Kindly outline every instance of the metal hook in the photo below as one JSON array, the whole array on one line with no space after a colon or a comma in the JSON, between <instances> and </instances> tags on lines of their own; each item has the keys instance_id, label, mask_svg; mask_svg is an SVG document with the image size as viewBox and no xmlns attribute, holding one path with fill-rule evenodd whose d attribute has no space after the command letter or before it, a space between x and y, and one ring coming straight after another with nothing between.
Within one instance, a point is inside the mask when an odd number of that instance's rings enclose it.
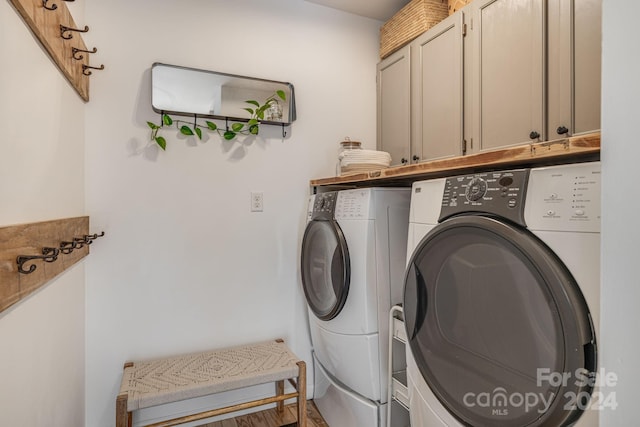
<instances>
[{"instance_id":1,"label":"metal hook","mask_svg":"<svg viewBox=\"0 0 640 427\"><path fill-rule=\"evenodd\" d=\"M78 238L76 237L72 239L74 240L72 241L76 242L76 248L78 249L82 248L85 244L88 244L85 238L85 237Z\"/></svg>"},{"instance_id":2,"label":"metal hook","mask_svg":"<svg viewBox=\"0 0 640 427\"><path fill-rule=\"evenodd\" d=\"M47 6L47 4L48 0L42 0L43 4L43 7L48 10L50 10L52 11L57 9L57 5L55 4L54 3L51 7Z\"/></svg>"},{"instance_id":3,"label":"metal hook","mask_svg":"<svg viewBox=\"0 0 640 427\"><path fill-rule=\"evenodd\" d=\"M25 255L21 255L16 258L16 260L18 267L18 271L23 274L29 274L35 271L37 265L33 264L28 267L28 271L24 269L24 263L34 260L42 260L50 263L56 261L60 252L59 248L43 247L42 250L42 255L33 255L29 256Z\"/></svg>"},{"instance_id":4,"label":"metal hook","mask_svg":"<svg viewBox=\"0 0 640 427\"><path fill-rule=\"evenodd\" d=\"M99 67L95 67L84 64L82 66L82 72L85 76L89 76L93 73L90 71L87 70L89 69L104 70L104 68L105 68L103 64Z\"/></svg>"},{"instance_id":5,"label":"metal hook","mask_svg":"<svg viewBox=\"0 0 640 427\"><path fill-rule=\"evenodd\" d=\"M81 60L85 57L83 55L78 53L84 52L87 53L95 53L97 52L97 48L95 47L91 50L85 50L74 47L72 47L72 58L77 60Z\"/></svg>"},{"instance_id":6,"label":"metal hook","mask_svg":"<svg viewBox=\"0 0 640 427\"><path fill-rule=\"evenodd\" d=\"M60 34L62 39L68 40L72 38L73 36L74 35L70 32L76 32L85 33L89 31L89 27L85 25L84 29L80 29L68 27L61 24L60 27ZM66 32L69 32L69 34L65 35Z\"/></svg>"},{"instance_id":7,"label":"metal hook","mask_svg":"<svg viewBox=\"0 0 640 427\"><path fill-rule=\"evenodd\" d=\"M44 247L42 251L44 258L42 258L44 261L50 263L56 261L59 255L60 250L58 248Z\"/></svg>"},{"instance_id":8,"label":"metal hook","mask_svg":"<svg viewBox=\"0 0 640 427\"><path fill-rule=\"evenodd\" d=\"M17 258L18 272L19 272L23 274L29 274L36 270L36 266L32 263L26 271L23 267L24 263L32 259L31 257L25 256L18 256Z\"/></svg>"},{"instance_id":9,"label":"metal hook","mask_svg":"<svg viewBox=\"0 0 640 427\"><path fill-rule=\"evenodd\" d=\"M64 241L60 242L60 252L64 254L69 254L75 249L79 246L76 245L78 245L76 241Z\"/></svg>"},{"instance_id":10,"label":"metal hook","mask_svg":"<svg viewBox=\"0 0 640 427\"><path fill-rule=\"evenodd\" d=\"M78 249L83 247L84 245L88 245L92 243L92 241L96 239L105 235L104 231L103 231L99 234L85 235L82 237L77 237L73 238L73 240L76 244L76 248Z\"/></svg>"},{"instance_id":11,"label":"metal hook","mask_svg":"<svg viewBox=\"0 0 640 427\"><path fill-rule=\"evenodd\" d=\"M282 123L282 137L285 138L287 134L285 130L285 125L286 124Z\"/></svg>"},{"instance_id":12,"label":"metal hook","mask_svg":"<svg viewBox=\"0 0 640 427\"><path fill-rule=\"evenodd\" d=\"M103 231L99 234L95 233L91 235L85 235L84 238L84 242L87 244L91 244L93 240L94 240L105 235L105 232Z\"/></svg>"}]
</instances>

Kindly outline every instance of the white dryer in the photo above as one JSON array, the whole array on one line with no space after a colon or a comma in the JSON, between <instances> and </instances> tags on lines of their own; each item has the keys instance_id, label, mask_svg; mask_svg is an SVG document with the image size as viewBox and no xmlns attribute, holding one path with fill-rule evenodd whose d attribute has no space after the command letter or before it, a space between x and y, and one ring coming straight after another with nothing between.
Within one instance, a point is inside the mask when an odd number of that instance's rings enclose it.
<instances>
[{"instance_id":1,"label":"white dryer","mask_svg":"<svg viewBox=\"0 0 640 427\"><path fill-rule=\"evenodd\" d=\"M598 415L593 400L600 299L600 166L598 162L540 168L481 173L413 183L407 261L403 301L408 342L407 369L412 426L598 426Z\"/></svg>"},{"instance_id":2,"label":"white dryer","mask_svg":"<svg viewBox=\"0 0 640 427\"><path fill-rule=\"evenodd\" d=\"M331 427L375 427L384 424L387 383L388 345L388 314L391 307L402 300L402 281L406 259L407 236L410 196L410 188L365 188L315 194L314 207L304 235L301 253L301 270L303 286L309 309L309 319L315 366L314 375L315 381L314 402Z\"/></svg>"}]
</instances>

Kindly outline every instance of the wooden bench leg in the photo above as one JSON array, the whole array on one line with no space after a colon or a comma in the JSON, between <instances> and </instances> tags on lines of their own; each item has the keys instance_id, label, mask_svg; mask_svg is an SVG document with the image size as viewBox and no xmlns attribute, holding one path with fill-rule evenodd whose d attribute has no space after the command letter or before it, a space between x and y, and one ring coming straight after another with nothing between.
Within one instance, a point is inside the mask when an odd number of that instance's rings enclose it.
<instances>
[{"instance_id":1,"label":"wooden bench leg","mask_svg":"<svg viewBox=\"0 0 640 427\"><path fill-rule=\"evenodd\" d=\"M306 365L304 361L297 362L299 370L299 374L297 384L297 390L298 394L297 399L298 427L307 427L306 395Z\"/></svg>"},{"instance_id":2,"label":"wooden bench leg","mask_svg":"<svg viewBox=\"0 0 640 427\"><path fill-rule=\"evenodd\" d=\"M118 395L116 401L116 427L133 427L132 418L132 413L127 411L128 403L128 395L125 393ZM123 367L123 369L134 366L134 362L126 362Z\"/></svg>"},{"instance_id":3,"label":"wooden bench leg","mask_svg":"<svg viewBox=\"0 0 640 427\"><path fill-rule=\"evenodd\" d=\"M117 396L116 403L116 427L132 427L132 413L127 411L127 404L128 398L127 394L121 394Z\"/></svg>"},{"instance_id":4,"label":"wooden bench leg","mask_svg":"<svg viewBox=\"0 0 640 427\"><path fill-rule=\"evenodd\" d=\"M280 396L284 394L284 380L280 380L282 381L276 381L276 396ZM276 405L277 413L281 416L284 412L284 401L278 401Z\"/></svg>"}]
</instances>

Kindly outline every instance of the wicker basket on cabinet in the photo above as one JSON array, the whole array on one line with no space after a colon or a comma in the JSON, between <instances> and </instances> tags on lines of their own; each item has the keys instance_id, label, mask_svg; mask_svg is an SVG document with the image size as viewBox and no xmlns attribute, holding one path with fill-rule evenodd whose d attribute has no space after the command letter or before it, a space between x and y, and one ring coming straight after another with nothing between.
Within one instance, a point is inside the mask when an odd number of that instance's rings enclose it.
<instances>
[{"instance_id":1,"label":"wicker basket on cabinet","mask_svg":"<svg viewBox=\"0 0 640 427\"><path fill-rule=\"evenodd\" d=\"M447 17L449 5L447 0L412 0L383 25L380 30L380 58L383 59Z\"/></svg>"}]
</instances>

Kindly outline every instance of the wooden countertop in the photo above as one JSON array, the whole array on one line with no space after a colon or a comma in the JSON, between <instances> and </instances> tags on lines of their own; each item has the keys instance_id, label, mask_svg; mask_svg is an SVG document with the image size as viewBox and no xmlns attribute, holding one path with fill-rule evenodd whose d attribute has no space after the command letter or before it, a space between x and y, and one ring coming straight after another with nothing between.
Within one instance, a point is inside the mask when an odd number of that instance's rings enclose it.
<instances>
[{"instance_id":1,"label":"wooden countertop","mask_svg":"<svg viewBox=\"0 0 640 427\"><path fill-rule=\"evenodd\" d=\"M473 172L501 169L513 167L531 167L565 163L599 160L600 152L600 131L551 141L516 146L464 156L454 157L403 166L392 167L374 171L357 173L335 177L315 179L310 181L311 187L325 186L356 187L380 185L386 186L391 185L410 186L412 182L420 180Z\"/></svg>"}]
</instances>

